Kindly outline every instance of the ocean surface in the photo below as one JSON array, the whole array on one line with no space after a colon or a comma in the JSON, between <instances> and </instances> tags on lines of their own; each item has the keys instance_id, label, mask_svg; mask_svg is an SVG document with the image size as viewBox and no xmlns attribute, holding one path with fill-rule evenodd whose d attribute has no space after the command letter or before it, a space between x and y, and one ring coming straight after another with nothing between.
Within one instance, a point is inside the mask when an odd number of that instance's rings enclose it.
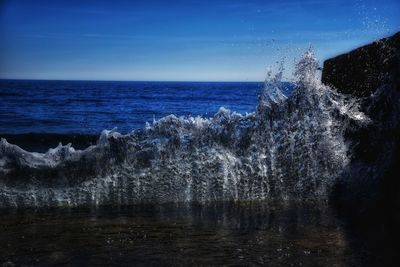
<instances>
[{"instance_id":1,"label":"ocean surface","mask_svg":"<svg viewBox=\"0 0 400 267\"><path fill-rule=\"evenodd\" d=\"M327 202L333 184L349 162L347 144L342 135L348 124L364 124L365 118L352 98L339 94L319 81L317 58L310 50L296 66L296 78L291 84L282 80L282 70L269 78L264 87L261 83L170 83L102 82L4 81L3 91L3 113L0 146L0 170L2 185L0 189L0 207L28 207L128 205L151 203L268 200L311 199ZM81 147L76 146L75 136L89 136L94 140L84 141ZM38 135L43 143L42 149L24 146L21 142L36 144ZM38 133L35 138L24 133ZM60 140L60 136L67 136L69 140ZM105 131L117 127L117 131ZM57 143L49 143L49 138Z\"/></svg>"},{"instance_id":2,"label":"ocean surface","mask_svg":"<svg viewBox=\"0 0 400 267\"><path fill-rule=\"evenodd\" d=\"M151 122L173 113L178 116L198 116L211 117L222 107L241 113L254 112L258 96L264 83L248 82L125 82L103 81L48 81L26 80L0 80L0 134L43 133L60 133L65 134L74 133L98 135L102 130L115 128L122 133L127 133L135 129L144 128L146 122ZM286 93L290 93L291 84L287 83Z\"/></svg>"}]
</instances>

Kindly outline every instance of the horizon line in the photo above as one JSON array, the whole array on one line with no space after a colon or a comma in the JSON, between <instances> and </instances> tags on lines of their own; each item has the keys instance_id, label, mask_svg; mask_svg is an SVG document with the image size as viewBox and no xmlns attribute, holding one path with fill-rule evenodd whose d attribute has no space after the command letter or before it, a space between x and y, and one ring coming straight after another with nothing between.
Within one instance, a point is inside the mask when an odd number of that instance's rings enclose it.
<instances>
[{"instance_id":1,"label":"horizon line","mask_svg":"<svg viewBox=\"0 0 400 267\"><path fill-rule=\"evenodd\" d=\"M113 80L103 79L105 80L99 79L100 80L92 79L51 79L21 78L0 78L1 81L7 80L24 81L67 81L88 82L182 82L203 83L211 82L220 83L247 83L245 82L254 83L264 83L264 80L256 81L258 80L248 80L244 81L238 80L227 81L221 80L202 80L198 81L192 80Z\"/></svg>"}]
</instances>

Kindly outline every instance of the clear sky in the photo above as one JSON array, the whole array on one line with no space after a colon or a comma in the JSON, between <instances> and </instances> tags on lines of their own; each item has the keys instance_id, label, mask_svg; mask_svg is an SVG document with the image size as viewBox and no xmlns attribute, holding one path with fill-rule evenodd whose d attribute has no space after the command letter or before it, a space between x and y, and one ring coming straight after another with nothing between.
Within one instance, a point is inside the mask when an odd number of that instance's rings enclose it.
<instances>
[{"instance_id":1,"label":"clear sky","mask_svg":"<svg viewBox=\"0 0 400 267\"><path fill-rule=\"evenodd\" d=\"M400 0L362 0L268 0L258 1L216 0L212 1L190 0L141 1L61 0L42 1L38 0L0 0L0 78L40 79L119 80L259 81L263 80L266 68L274 65L283 58L288 66L286 77L290 76L293 59L312 44L320 61L376 39L400 31Z\"/></svg>"}]
</instances>

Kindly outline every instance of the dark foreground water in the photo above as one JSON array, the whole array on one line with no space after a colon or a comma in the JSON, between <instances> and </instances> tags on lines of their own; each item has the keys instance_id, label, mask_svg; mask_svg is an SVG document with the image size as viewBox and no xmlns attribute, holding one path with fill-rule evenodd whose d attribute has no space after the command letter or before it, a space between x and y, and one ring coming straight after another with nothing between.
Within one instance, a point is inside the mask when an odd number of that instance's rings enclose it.
<instances>
[{"instance_id":1,"label":"dark foreground water","mask_svg":"<svg viewBox=\"0 0 400 267\"><path fill-rule=\"evenodd\" d=\"M0 262L7 266L51 266L121 266L160 265L183 266L214 265L237 266L243 265L262 266L379 266L385 258L377 248L373 248L361 238L349 233L349 227L336 217L335 213L327 206L305 205L274 205L257 202L244 204L220 203L203 206L190 205L138 206L121 208L83 209L61 209L42 211L2 211L0 217Z\"/></svg>"}]
</instances>

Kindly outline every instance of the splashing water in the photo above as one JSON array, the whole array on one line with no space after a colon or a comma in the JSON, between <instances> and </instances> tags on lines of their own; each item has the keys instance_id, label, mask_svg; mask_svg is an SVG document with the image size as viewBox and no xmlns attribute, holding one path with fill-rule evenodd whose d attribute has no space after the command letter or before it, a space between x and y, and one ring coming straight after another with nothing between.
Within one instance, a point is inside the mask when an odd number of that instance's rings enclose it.
<instances>
[{"instance_id":1,"label":"splashing water","mask_svg":"<svg viewBox=\"0 0 400 267\"><path fill-rule=\"evenodd\" d=\"M167 116L127 135L112 131L103 131L97 144L84 150L76 150L70 145L60 146L45 153L28 152L2 139L0 143L0 207L101 205L105 204L122 205L149 202L156 203L169 202L237 200L294 199L326 199L333 183L339 177L349 160L348 150L342 134L351 123L364 123L369 120L358 110L357 102L322 84L317 77L318 63L312 51L308 51L295 67L295 91L289 98L282 94L282 69L274 76L270 73L260 94L256 112L244 115L222 108L212 118Z\"/></svg>"}]
</instances>

